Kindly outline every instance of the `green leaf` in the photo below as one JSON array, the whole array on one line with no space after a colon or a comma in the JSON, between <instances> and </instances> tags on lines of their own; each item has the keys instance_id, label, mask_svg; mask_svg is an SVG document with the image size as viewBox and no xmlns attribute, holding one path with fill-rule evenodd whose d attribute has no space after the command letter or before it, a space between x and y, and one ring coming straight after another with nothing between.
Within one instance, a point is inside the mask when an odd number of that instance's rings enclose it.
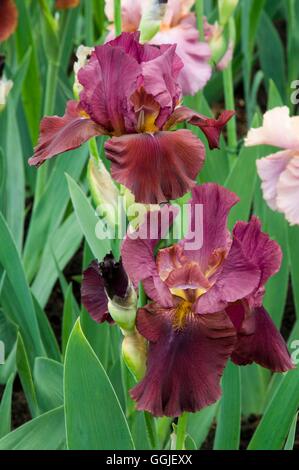
<instances>
[{"instance_id":1,"label":"green leaf","mask_svg":"<svg viewBox=\"0 0 299 470\"><path fill-rule=\"evenodd\" d=\"M217 403L205 408L198 412L193 414L190 414L188 418L187 428L188 432L192 438L195 442L198 450L200 449L206 439L208 435L214 420L219 403Z\"/></svg>"},{"instance_id":2,"label":"green leaf","mask_svg":"<svg viewBox=\"0 0 299 470\"><path fill-rule=\"evenodd\" d=\"M20 334L18 334L17 345L16 359L17 369L22 385L23 390L25 394L28 405L30 411L32 416L35 417L39 414L39 409L36 394L35 387L33 381L32 374L27 354L22 338Z\"/></svg>"},{"instance_id":3,"label":"green leaf","mask_svg":"<svg viewBox=\"0 0 299 470\"><path fill-rule=\"evenodd\" d=\"M277 31L274 25L266 13L262 12L260 24L258 31L258 41L257 41L261 65L265 76L268 80L272 79L284 100L285 101L286 94L285 89L286 83L285 58L284 47Z\"/></svg>"},{"instance_id":4,"label":"green leaf","mask_svg":"<svg viewBox=\"0 0 299 470\"><path fill-rule=\"evenodd\" d=\"M281 383L277 389L264 414L262 419L253 436L248 447L249 450L280 450L282 449L287 438L296 412L297 412L299 405L299 367L296 370L290 371L285 375Z\"/></svg>"},{"instance_id":5,"label":"green leaf","mask_svg":"<svg viewBox=\"0 0 299 470\"><path fill-rule=\"evenodd\" d=\"M78 316L75 307L75 301L72 289L71 283L68 287L66 294L63 311L62 330L62 351L64 356L69 337L74 326Z\"/></svg>"},{"instance_id":6,"label":"green leaf","mask_svg":"<svg viewBox=\"0 0 299 470\"><path fill-rule=\"evenodd\" d=\"M19 21L16 33L16 46L18 59L21 61L28 51L31 48L31 53L29 66L23 86L23 99L24 107L30 131L32 142L36 143L38 135L40 115L41 111L41 82L37 57L36 44L32 33L34 29L32 25L30 15L28 9L28 2L21 0L16 0L17 7L19 12L19 17L22 21Z\"/></svg>"},{"instance_id":7,"label":"green leaf","mask_svg":"<svg viewBox=\"0 0 299 470\"><path fill-rule=\"evenodd\" d=\"M42 413L63 405L63 365L60 363L51 359L45 358L36 358L33 373L35 388L39 407Z\"/></svg>"},{"instance_id":8,"label":"green leaf","mask_svg":"<svg viewBox=\"0 0 299 470\"><path fill-rule=\"evenodd\" d=\"M230 212L229 219L229 226L231 229L238 220L248 220L250 213L255 189L257 173L256 166L256 160L259 155L259 151L258 147L243 147L238 158L233 168L226 181L225 186L239 196L240 202L234 206ZM253 121L253 127L258 127L259 123L259 119L256 115Z\"/></svg>"},{"instance_id":9,"label":"green leaf","mask_svg":"<svg viewBox=\"0 0 299 470\"><path fill-rule=\"evenodd\" d=\"M32 420L10 433L0 440L0 450L62 450L65 446L65 431L64 412L63 407L59 407L40 416Z\"/></svg>"},{"instance_id":10,"label":"green leaf","mask_svg":"<svg viewBox=\"0 0 299 470\"><path fill-rule=\"evenodd\" d=\"M35 279L32 285L32 291L41 306L44 307L48 300L59 274L57 270L57 264L61 272L70 260L75 254L79 248L82 238L82 234L74 213L72 213L56 231L52 233L45 247L41 264Z\"/></svg>"},{"instance_id":11,"label":"green leaf","mask_svg":"<svg viewBox=\"0 0 299 470\"><path fill-rule=\"evenodd\" d=\"M53 330L46 314L40 306L35 298L33 297L34 304L39 327L41 335L41 339L48 357L60 362L61 358L61 355L58 343L55 334Z\"/></svg>"},{"instance_id":12,"label":"green leaf","mask_svg":"<svg viewBox=\"0 0 299 470\"><path fill-rule=\"evenodd\" d=\"M98 260L102 260L106 254L111 251L111 242L107 239L100 240L96 237L96 227L98 224L102 225L101 220L96 216L95 211L92 207L89 201L81 189L73 179L67 174L68 185L73 205L77 218L79 224L89 246L94 255Z\"/></svg>"},{"instance_id":13,"label":"green leaf","mask_svg":"<svg viewBox=\"0 0 299 470\"><path fill-rule=\"evenodd\" d=\"M74 450L127 450L132 450L134 446L127 422L114 390L106 373L97 357L84 336L78 319L70 338L66 352L64 386L67 439L68 448Z\"/></svg>"},{"instance_id":14,"label":"green leaf","mask_svg":"<svg viewBox=\"0 0 299 470\"><path fill-rule=\"evenodd\" d=\"M18 308L14 313L17 324L20 329L23 338L30 358L36 356L40 356L44 354L44 349L42 344L37 320L31 294L27 284L24 272L16 246L9 229L1 213L0 214L0 237L1 241L0 248L0 262L5 270L16 300L18 301Z\"/></svg>"},{"instance_id":15,"label":"green leaf","mask_svg":"<svg viewBox=\"0 0 299 470\"><path fill-rule=\"evenodd\" d=\"M223 387L223 391L221 400L215 439L214 444L214 450L238 450L240 443L241 419L241 393L240 372L240 368L229 361L224 372L222 385Z\"/></svg>"},{"instance_id":16,"label":"green leaf","mask_svg":"<svg viewBox=\"0 0 299 470\"><path fill-rule=\"evenodd\" d=\"M296 436L296 432L298 421L298 411L295 416L289 433L286 443L284 447L284 450L293 450Z\"/></svg>"},{"instance_id":17,"label":"green leaf","mask_svg":"<svg viewBox=\"0 0 299 470\"><path fill-rule=\"evenodd\" d=\"M3 393L1 402L0 407L0 438L1 438L10 432L11 428L11 412L12 396L12 392L14 379L14 375L11 375L7 383Z\"/></svg>"}]
</instances>

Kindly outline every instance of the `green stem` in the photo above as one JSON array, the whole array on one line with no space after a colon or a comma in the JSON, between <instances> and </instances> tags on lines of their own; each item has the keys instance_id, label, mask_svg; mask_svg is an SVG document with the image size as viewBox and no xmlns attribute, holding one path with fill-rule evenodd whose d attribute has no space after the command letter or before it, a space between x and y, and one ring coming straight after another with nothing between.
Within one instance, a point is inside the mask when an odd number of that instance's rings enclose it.
<instances>
[{"instance_id":1,"label":"green stem","mask_svg":"<svg viewBox=\"0 0 299 470\"><path fill-rule=\"evenodd\" d=\"M233 70L233 61L230 62L223 72L224 95L225 101L225 109L235 111L234 89ZM232 156L236 156L237 149L238 143L237 134L236 117L234 116L227 124L228 139L228 143L229 151ZM231 33L232 29L234 26L231 19L229 30L229 36L228 41L230 41L233 36Z\"/></svg>"},{"instance_id":2,"label":"green stem","mask_svg":"<svg viewBox=\"0 0 299 470\"><path fill-rule=\"evenodd\" d=\"M184 413L179 417L178 421L176 435L176 450L185 450L185 443L187 427L187 422L188 414Z\"/></svg>"},{"instance_id":3,"label":"green stem","mask_svg":"<svg viewBox=\"0 0 299 470\"><path fill-rule=\"evenodd\" d=\"M121 0L114 0L114 20L115 32L116 36L120 35L122 31L122 26L121 7Z\"/></svg>"},{"instance_id":4,"label":"green stem","mask_svg":"<svg viewBox=\"0 0 299 470\"><path fill-rule=\"evenodd\" d=\"M149 413L148 412L144 412L144 415L146 426L147 431L149 439L152 449L156 449L157 447L157 433L155 420L153 416Z\"/></svg>"},{"instance_id":5,"label":"green stem","mask_svg":"<svg viewBox=\"0 0 299 470\"><path fill-rule=\"evenodd\" d=\"M204 36L204 1L202 0L196 0L195 8L197 20L197 26L199 33L199 37L201 41L204 41L205 37Z\"/></svg>"},{"instance_id":6,"label":"green stem","mask_svg":"<svg viewBox=\"0 0 299 470\"><path fill-rule=\"evenodd\" d=\"M53 114L55 106L56 92L58 77L58 64L49 61L48 65L45 98L43 115L45 116ZM35 204L38 203L42 195L47 181L48 167L48 162L45 162L40 168L37 174L36 188L35 191Z\"/></svg>"},{"instance_id":7,"label":"green stem","mask_svg":"<svg viewBox=\"0 0 299 470\"><path fill-rule=\"evenodd\" d=\"M86 42L88 46L92 46L94 41L93 24L93 2L89 0L90 1L88 1L84 3L85 11L85 24L86 38Z\"/></svg>"}]
</instances>

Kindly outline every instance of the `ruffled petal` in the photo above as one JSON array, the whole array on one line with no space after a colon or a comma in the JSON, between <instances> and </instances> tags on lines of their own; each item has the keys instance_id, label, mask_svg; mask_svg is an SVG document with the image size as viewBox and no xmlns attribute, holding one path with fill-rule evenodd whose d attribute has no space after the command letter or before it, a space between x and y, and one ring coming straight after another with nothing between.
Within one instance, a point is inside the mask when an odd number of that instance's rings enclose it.
<instances>
[{"instance_id":1,"label":"ruffled petal","mask_svg":"<svg viewBox=\"0 0 299 470\"><path fill-rule=\"evenodd\" d=\"M113 45L110 43L96 47L87 65L79 71L78 76L79 81L84 89L80 95L80 103L85 112L96 122L115 135L120 135L124 133L134 131L136 127L136 119L130 99L130 98L137 88L137 80L141 72L141 68L137 61L133 56L126 52L126 47L132 48L138 45L138 35L123 33L121 37L122 45ZM125 81L122 77L126 77Z\"/></svg>"},{"instance_id":2,"label":"ruffled petal","mask_svg":"<svg viewBox=\"0 0 299 470\"><path fill-rule=\"evenodd\" d=\"M149 94L151 94L160 105L161 109L160 114L157 120L157 127L162 128L176 106L181 94L181 90L177 82L179 74L183 67L183 63L176 53L176 45L163 45L158 48L149 45L147 51L155 50L160 52L158 56L152 59L142 63L142 72L143 84L145 91Z\"/></svg>"},{"instance_id":3,"label":"ruffled petal","mask_svg":"<svg viewBox=\"0 0 299 470\"><path fill-rule=\"evenodd\" d=\"M112 163L111 171L114 179L128 188L132 191L137 202L153 204L160 203L181 197L194 186L196 177L203 165L205 156L204 146L196 136L187 130L179 130L175 132L159 132L154 134L144 133L115 137L105 143L106 156Z\"/></svg>"},{"instance_id":4,"label":"ruffled petal","mask_svg":"<svg viewBox=\"0 0 299 470\"><path fill-rule=\"evenodd\" d=\"M174 207L169 206L165 206L159 211L153 212L149 212L146 217L146 221L140 227L133 235L127 234L121 249L122 258L124 267L135 287L138 287L139 282L142 281L146 292L150 299L157 301L163 306L168 307L173 305L172 297L169 290L159 277L154 255L154 250L156 245L166 234L169 228L172 224L177 211Z\"/></svg>"},{"instance_id":5,"label":"ruffled petal","mask_svg":"<svg viewBox=\"0 0 299 470\"><path fill-rule=\"evenodd\" d=\"M140 309L137 315L137 330L150 341L146 376L131 392L132 398L137 401L137 410L146 410L157 416L178 416L183 412L195 412L217 401L221 394L220 379L227 361L234 347L236 332L226 313L218 313L211 315L199 315L189 320L182 330L174 330L172 322L173 311L162 309L152 304Z\"/></svg>"},{"instance_id":6,"label":"ruffled petal","mask_svg":"<svg viewBox=\"0 0 299 470\"><path fill-rule=\"evenodd\" d=\"M255 292L259 288L261 277L261 270L245 256L242 245L239 240L235 239L230 250L227 258L224 262L216 278L214 286L205 294L199 298L196 304L196 312L200 314L212 313L220 310L226 308L228 304L241 300Z\"/></svg>"},{"instance_id":7,"label":"ruffled petal","mask_svg":"<svg viewBox=\"0 0 299 470\"><path fill-rule=\"evenodd\" d=\"M245 141L245 146L270 145L286 149L299 149L299 116L290 117L290 111L287 106L275 108L265 113L263 121L263 126L259 128L250 130Z\"/></svg>"},{"instance_id":8,"label":"ruffled petal","mask_svg":"<svg viewBox=\"0 0 299 470\"><path fill-rule=\"evenodd\" d=\"M269 206L272 210L277 210L277 185L280 177L282 173L286 168L288 164L292 158L294 154L292 151L282 151L261 159L257 161L257 168L259 176L262 181L262 186L263 196L265 200Z\"/></svg>"},{"instance_id":9,"label":"ruffled petal","mask_svg":"<svg viewBox=\"0 0 299 470\"><path fill-rule=\"evenodd\" d=\"M75 8L80 5L80 0L56 0L55 4L55 8L58 9L64 9Z\"/></svg>"},{"instance_id":10,"label":"ruffled petal","mask_svg":"<svg viewBox=\"0 0 299 470\"><path fill-rule=\"evenodd\" d=\"M211 77L212 73L212 69L209 63L211 55L210 47L207 43L199 42L198 35L198 31L195 24L189 21L184 21L175 27L167 29L163 29L155 35L151 42L158 44L177 44L176 52L184 64L184 67L179 74L178 81L182 89L183 95L193 95L203 88Z\"/></svg>"},{"instance_id":11,"label":"ruffled petal","mask_svg":"<svg viewBox=\"0 0 299 470\"><path fill-rule=\"evenodd\" d=\"M87 117L81 112L80 105L75 101L68 101L66 112L63 117L54 116L50 117L46 117L41 121L39 142L35 148L33 157L28 160L30 165L40 166L44 161L64 152L77 148L94 136L101 135L105 133L104 129Z\"/></svg>"},{"instance_id":12,"label":"ruffled petal","mask_svg":"<svg viewBox=\"0 0 299 470\"><path fill-rule=\"evenodd\" d=\"M299 225L299 151L296 156L290 160L286 168L282 173L278 181L277 188L277 206L280 212L284 213L286 218L291 225Z\"/></svg>"},{"instance_id":13,"label":"ruffled petal","mask_svg":"<svg viewBox=\"0 0 299 470\"><path fill-rule=\"evenodd\" d=\"M88 268L84 271L83 275L83 279L81 287L81 297L82 303L85 308L91 316L97 323L101 323L105 321L112 323L113 321L108 311L108 301L107 296L105 291L104 282L100 274L98 262L97 261L93 261Z\"/></svg>"},{"instance_id":14,"label":"ruffled petal","mask_svg":"<svg viewBox=\"0 0 299 470\"><path fill-rule=\"evenodd\" d=\"M246 365L254 362L275 372L284 372L294 368L285 343L283 339L266 310L262 306L249 313L246 318L238 335L238 339L232 357L233 362L239 365Z\"/></svg>"},{"instance_id":15,"label":"ruffled petal","mask_svg":"<svg viewBox=\"0 0 299 470\"><path fill-rule=\"evenodd\" d=\"M261 231L261 223L257 217L253 216L249 223L239 221L235 226L233 232L233 236L241 245L243 253L246 257L249 263L253 263L260 270L261 274L259 286L260 287L264 286L270 277L276 274L280 269L282 258L282 252L280 247L276 241L270 239L269 235Z\"/></svg>"},{"instance_id":16,"label":"ruffled petal","mask_svg":"<svg viewBox=\"0 0 299 470\"><path fill-rule=\"evenodd\" d=\"M214 183L208 183L203 185L195 187L192 191L192 198L190 202L190 227L183 243L185 250L185 255L198 262L200 266L204 271L208 269L211 258L214 252L220 248L227 250L230 248L231 239L230 234L227 228L227 221L229 212L234 205L240 200L235 194L224 188ZM196 249L192 249L193 241L197 238L199 230L202 230L202 246ZM200 219L196 212L200 204L203 211L202 216L203 220Z\"/></svg>"},{"instance_id":17,"label":"ruffled petal","mask_svg":"<svg viewBox=\"0 0 299 470\"><path fill-rule=\"evenodd\" d=\"M193 125L200 128L205 135L208 141L209 145L211 149L218 148L219 144L220 136L223 129L229 120L234 116L235 112L233 111L225 111L221 114L217 120L209 118L203 115L199 114L192 110L184 106L179 106L181 107L177 107L166 123L163 129L167 130L171 128L175 125L182 122L186 121Z\"/></svg>"},{"instance_id":18,"label":"ruffled petal","mask_svg":"<svg viewBox=\"0 0 299 470\"><path fill-rule=\"evenodd\" d=\"M0 5L0 41L4 41L8 39L12 35L16 29L18 22L18 11L16 6L14 0L1 0Z\"/></svg>"}]
</instances>

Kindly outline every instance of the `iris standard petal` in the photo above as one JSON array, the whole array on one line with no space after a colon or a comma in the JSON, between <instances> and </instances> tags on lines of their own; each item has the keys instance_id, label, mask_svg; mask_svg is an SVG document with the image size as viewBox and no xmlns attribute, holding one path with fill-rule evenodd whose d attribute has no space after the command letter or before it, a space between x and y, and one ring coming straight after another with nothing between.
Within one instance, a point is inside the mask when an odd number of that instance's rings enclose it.
<instances>
[{"instance_id":1,"label":"iris standard petal","mask_svg":"<svg viewBox=\"0 0 299 470\"><path fill-rule=\"evenodd\" d=\"M209 145L211 149L218 148L221 133L224 127L230 119L234 116L235 112L227 110L220 115L218 119L209 118L194 111L184 106L178 106L175 110L166 123L163 129L167 130L179 123L186 121L193 125L200 128L205 135L208 141Z\"/></svg>"},{"instance_id":2,"label":"iris standard petal","mask_svg":"<svg viewBox=\"0 0 299 470\"><path fill-rule=\"evenodd\" d=\"M262 306L247 315L241 329L238 334L238 338L236 344L232 357L233 362L239 365L246 365L254 362L275 372L284 372L294 368L284 340L274 324L271 318L267 312Z\"/></svg>"},{"instance_id":3,"label":"iris standard petal","mask_svg":"<svg viewBox=\"0 0 299 470\"><path fill-rule=\"evenodd\" d=\"M261 159L257 160L257 170L262 182L262 186L263 196L269 206L273 210L277 210L277 187L279 179L281 175L294 155L294 151L286 150L273 154Z\"/></svg>"},{"instance_id":4,"label":"iris standard petal","mask_svg":"<svg viewBox=\"0 0 299 470\"><path fill-rule=\"evenodd\" d=\"M40 135L38 144L35 148L33 157L29 159L29 164L39 166L47 160L59 154L77 148L94 136L106 134L105 129L94 122L81 111L79 103L75 101L68 101L67 108L64 117L53 116L43 118L40 127Z\"/></svg>"},{"instance_id":5,"label":"iris standard petal","mask_svg":"<svg viewBox=\"0 0 299 470\"><path fill-rule=\"evenodd\" d=\"M229 250L231 242L231 237L227 227L227 221L230 209L240 200L236 195L227 189L214 183L208 183L203 185L197 186L192 190L192 198L190 202L190 224L188 232L183 243L185 248L185 255L198 262L201 267L204 271L208 269L211 258L216 249L221 249ZM202 236L203 246L195 250L191 249L192 245L187 249L189 243L193 241L197 232L202 228ZM203 212L202 216L203 220L198 220L196 213L196 208L201 204ZM202 227L198 227L198 223L202 223Z\"/></svg>"},{"instance_id":6,"label":"iris standard petal","mask_svg":"<svg viewBox=\"0 0 299 470\"><path fill-rule=\"evenodd\" d=\"M92 54L91 58L86 66L78 72L78 78L84 89L80 95L80 103L85 112L96 122L115 135L120 135L124 133L134 131L136 127L136 119L130 99L137 88L137 80L141 72L141 68L136 59L131 55L126 52L124 47L115 46L108 44L101 46L97 46ZM136 44L133 35L122 34L123 40L130 43Z\"/></svg>"},{"instance_id":7,"label":"iris standard petal","mask_svg":"<svg viewBox=\"0 0 299 470\"><path fill-rule=\"evenodd\" d=\"M263 120L263 126L259 128L250 130L245 141L245 146L266 145L270 145L286 149L299 149L299 116L290 117L290 111L288 107L284 106L282 107L277 107L265 113Z\"/></svg>"},{"instance_id":8,"label":"iris standard petal","mask_svg":"<svg viewBox=\"0 0 299 470\"><path fill-rule=\"evenodd\" d=\"M172 297L169 290L160 278L157 268L154 256L154 250L156 245L166 234L169 228L172 224L177 211L174 207L169 206L165 206L159 211L149 212L146 217L146 221L140 226L139 230L135 232L133 238L128 234L123 242L121 250L122 258L124 267L135 287L138 287L139 282L142 281L146 292L149 298L158 302L163 306L168 307L173 305Z\"/></svg>"},{"instance_id":9,"label":"iris standard petal","mask_svg":"<svg viewBox=\"0 0 299 470\"><path fill-rule=\"evenodd\" d=\"M279 211L285 214L286 218L291 225L299 225L299 150L295 157L290 160L286 168L282 173L279 179L277 186L277 206Z\"/></svg>"},{"instance_id":10,"label":"iris standard petal","mask_svg":"<svg viewBox=\"0 0 299 470\"><path fill-rule=\"evenodd\" d=\"M221 394L220 379L227 361L234 347L236 334L232 324L225 313L198 316L194 319L189 319L182 330L174 330L172 322L173 311L162 309L154 304L151 304L139 310L137 316L137 329L150 342L146 375L142 381L131 391L132 398L137 401L137 410L146 410L157 416L178 416L185 411L194 412L217 401Z\"/></svg>"},{"instance_id":11,"label":"iris standard petal","mask_svg":"<svg viewBox=\"0 0 299 470\"><path fill-rule=\"evenodd\" d=\"M165 202L182 196L194 186L196 177L203 165L205 156L204 146L198 138L188 130L180 130L173 132L160 132L153 134L146 133L127 135L113 138L105 143L105 149L107 157L112 163L111 170L114 179L131 190L137 202L153 204Z\"/></svg>"}]
</instances>

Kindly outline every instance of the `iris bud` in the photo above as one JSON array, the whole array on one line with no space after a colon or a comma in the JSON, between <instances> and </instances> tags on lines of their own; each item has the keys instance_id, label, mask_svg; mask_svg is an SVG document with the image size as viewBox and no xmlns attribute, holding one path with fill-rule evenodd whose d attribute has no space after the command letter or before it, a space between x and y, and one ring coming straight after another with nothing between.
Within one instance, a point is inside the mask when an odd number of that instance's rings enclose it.
<instances>
[{"instance_id":1,"label":"iris bud","mask_svg":"<svg viewBox=\"0 0 299 470\"><path fill-rule=\"evenodd\" d=\"M75 80L73 88L74 94L76 99L79 99L79 96L83 88L78 79L78 73L80 69L84 67L87 63L94 49L94 48L81 45L77 48L76 54L77 60L74 64L74 68Z\"/></svg>"},{"instance_id":2,"label":"iris bud","mask_svg":"<svg viewBox=\"0 0 299 470\"><path fill-rule=\"evenodd\" d=\"M108 254L99 265L100 274L103 280L108 300L108 310L112 318L123 331L124 335L132 332L135 328L135 324L137 308L137 296L135 290L130 281L122 265L122 261L116 262L112 254Z\"/></svg>"},{"instance_id":3,"label":"iris bud","mask_svg":"<svg viewBox=\"0 0 299 470\"><path fill-rule=\"evenodd\" d=\"M135 377L137 381L141 380L144 375L146 370L147 352L147 343L145 339L135 330L130 334L125 335L122 345L122 354L124 361L128 368Z\"/></svg>"},{"instance_id":4,"label":"iris bud","mask_svg":"<svg viewBox=\"0 0 299 470\"><path fill-rule=\"evenodd\" d=\"M218 0L219 13L220 23L223 26L225 26L229 20L232 15L233 15L235 10L238 5L239 0Z\"/></svg>"},{"instance_id":5,"label":"iris bud","mask_svg":"<svg viewBox=\"0 0 299 470\"><path fill-rule=\"evenodd\" d=\"M119 192L104 164L101 160L91 155L88 165L87 175L89 186L93 200L97 207L97 209L101 214L105 211L105 217L111 228L114 228L117 223L118 205Z\"/></svg>"}]
</instances>

